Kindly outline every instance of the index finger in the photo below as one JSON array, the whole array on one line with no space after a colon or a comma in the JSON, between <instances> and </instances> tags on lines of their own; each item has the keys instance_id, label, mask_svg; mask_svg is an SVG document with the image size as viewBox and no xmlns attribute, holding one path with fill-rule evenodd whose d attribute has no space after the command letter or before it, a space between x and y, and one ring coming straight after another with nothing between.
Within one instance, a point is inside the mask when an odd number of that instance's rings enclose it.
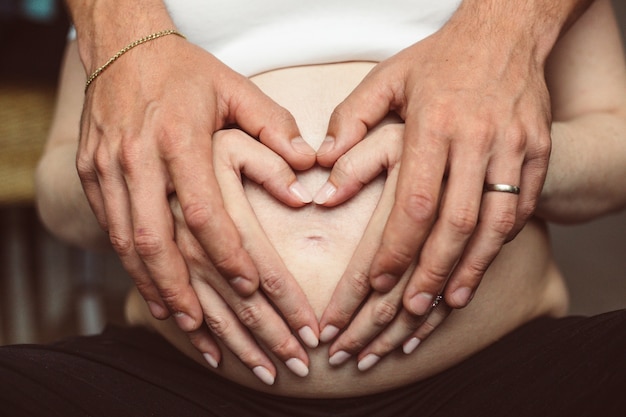
<instances>
[{"instance_id":1,"label":"index finger","mask_svg":"<svg viewBox=\"0 0 626 417\"><path fill-rule=\"evenodd\" d=\"M186 223L216 268L241 296L248 296L258 289L259 278L257 270L247 252L243 247L239 233L225 209L220 189L214 174L212 159L211 134L204 140L193 142L193 147L179 141L176 147L169 155L173 155L166 162L173 181Z\"/></svg>"},{"instance_id":2,"label":"index finger","mask_svg":"<svg viewBox=\"0 0 626 417\"><path fill-rule=\"evenodd\" d=\"M373 289L386 293L395 285L419 252L432 226L438 210L441 188L448 156L448 141L429 134L421 134L411 117L407 117L404 144L395 201L384 230L380 246L373 260L369 275Z\"/></svg>"}]
</instances>

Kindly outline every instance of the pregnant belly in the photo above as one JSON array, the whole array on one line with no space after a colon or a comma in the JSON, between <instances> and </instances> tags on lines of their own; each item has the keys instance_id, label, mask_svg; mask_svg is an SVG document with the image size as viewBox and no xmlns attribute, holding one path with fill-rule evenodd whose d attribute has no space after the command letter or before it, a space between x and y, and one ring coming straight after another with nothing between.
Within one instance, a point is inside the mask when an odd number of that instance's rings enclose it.
<instances>
[{"instance_id":1,"label":"pregnant belly","mask_svg":"<svg viewBox=\"0 0 626 417\"><path fill-rule=\"evenodd\" d=\"M467 308L453 312L439 328L409 356L397 351L386 357L367 373L358 371L355 360L351 360L340 367L328 366L327 344L308 350L310 358L310 373L305 379L295 376L277 360L272 358L278 369L278 375L275 385L270 387L263 384L222 345L223 359L217 372L224 377L251 388L279 395L317 398L355 396L384 391L420 380L439 372L461 361L522 324L537 316L562 314L566 308L567 298L560 275L551 262L545 232L541 226L532 223L512 242L507 244L486 275L473 301ZM180 350L205 366L205 362L172 321L153 320L138 293L133 293L128 302L128 316L131 324L143 324L159 332ZM316 310L323 309L330 296L338 278L334 280L318 277L301 284Z\"/></svg>"}]
</instances>

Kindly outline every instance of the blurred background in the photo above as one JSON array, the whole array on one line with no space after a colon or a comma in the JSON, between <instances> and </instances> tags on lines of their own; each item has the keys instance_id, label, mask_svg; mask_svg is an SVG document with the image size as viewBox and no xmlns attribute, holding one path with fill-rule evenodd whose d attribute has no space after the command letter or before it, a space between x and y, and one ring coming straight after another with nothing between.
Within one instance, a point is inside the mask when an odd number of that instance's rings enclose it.
<instances>
[{"instance_id":1,"label":"blurred background","mask_svg":"<svg viewBox=\"0 0 626 417\"><path fill-rule=\"evenodd\" d=\"M55 92L60 63L69 23L61 2L54 0L0 0L0 344L45 342L70 334L87 334L100 331L106 322L123 323L123 303L126 291L131 283L114 255L81 251L55 240L40 225L33 204L33 175L35 166L42 151L53 109ZM571 290L571 312L575 314L592 314L626 307L626 212L582 225L552 228L555 255L566 277ZM626 1L615 0L614 4L623 29L626 28Z\"/></svg>"}]
</instances>

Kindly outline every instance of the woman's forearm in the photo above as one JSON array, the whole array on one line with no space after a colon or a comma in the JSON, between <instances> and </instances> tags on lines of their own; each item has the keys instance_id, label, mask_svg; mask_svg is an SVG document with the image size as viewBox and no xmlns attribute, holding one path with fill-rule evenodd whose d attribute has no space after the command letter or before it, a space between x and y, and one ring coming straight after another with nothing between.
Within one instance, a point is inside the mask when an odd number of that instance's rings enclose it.
<instances>
[{"instance_id":1,"label":"woman's forearm","mask_svg":"<svg viewBox=\"0 0 626 417\"><path fill-rule=\"evenodd\" d=\"M85 196L75 168L76 143L69 142L48 149L39 163L35 177L36 189L36 203L40 218L48 230L56 237L70 244L87 249L101 249L110 247L107 234L102 231L98 224Z\"/></svg>"},{"instance_id":2,"label":"woman's forearm","mask_svg":"<svg viewBox=\"0 0 626 417\"><path fill-rule=\"evenodd\" d=\"M91 73L98 67L106 62L112 55L131 42L153 33L168 29L173 29L174 25L162 0L140 0L124 1L102 0L66 0L67 7L76 30L81 60L87 72Z\"/></svg>"},{"instance_id":3,"label":"woman's forearm","mask_svg":"<svg viewBox=\"0 0 626 417\"><path fill-rule=\"evenodd\" d=\"M548 173L537 211L538 215L547 220L559 223L571 223L582 222L623 209L626 204L626 109L612 112L603 112L585 115L565 122L555 122L552 129L553 145Z\"/></svg>"}]
</instances>

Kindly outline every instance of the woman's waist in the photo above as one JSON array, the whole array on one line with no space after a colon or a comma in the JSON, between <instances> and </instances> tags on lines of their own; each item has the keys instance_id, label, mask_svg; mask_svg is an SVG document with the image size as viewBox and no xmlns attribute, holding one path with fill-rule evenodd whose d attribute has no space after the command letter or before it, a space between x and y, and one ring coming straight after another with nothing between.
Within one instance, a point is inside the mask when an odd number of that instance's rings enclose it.
<instances>
[{"instance_id":1,"label":"woman's waist","mask_svg":"<svg viewBox=\"0 0 626 417\"><path fill-rule=\"evenodd\" d=\"M226 378L251 388L282 395L304 397L338 397L363 395L395 388L430 376L450 367L475 353L522 324L538 316L564 313L567 303L567 296L560 274L552 262L544 232L539 226L532 224L512 242L505 247L486 275L472 303L464 309L453 312L441 326L409 356L398 351L384 358L374 367L365 373L358 370L354 359L339 367L331 367L328 363L328 344L308 351L310 360L310 374L305 378L295 376L277 360L273 358L278 370L276 382L271 388L263 384L224 347L222 361L217 372ZM172 320L160 322L152 318L137 293L129 299L128 309L129 319L133 324L143 324L156 330L182 351L204 365L202 357L188 341L187 336L178 330ZM321 280L313 285L302 286L316 311L322 309L336 283Z\"/></svg>"}]
</instances>

